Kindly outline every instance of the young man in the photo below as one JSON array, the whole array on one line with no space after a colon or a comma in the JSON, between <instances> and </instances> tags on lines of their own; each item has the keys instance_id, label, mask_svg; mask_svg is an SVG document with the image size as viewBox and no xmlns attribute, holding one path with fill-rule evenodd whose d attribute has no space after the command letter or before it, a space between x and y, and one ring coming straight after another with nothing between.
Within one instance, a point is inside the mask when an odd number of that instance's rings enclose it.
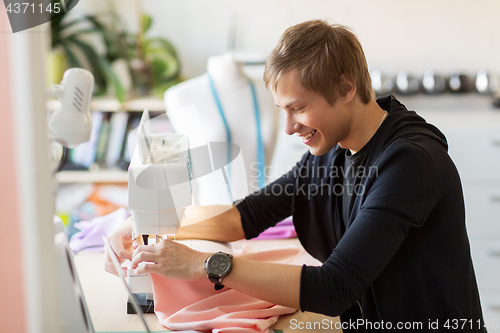
<instances>
[{"instance_id":1,"label":"young man","mask_svg":"<svg viewBox=\"0 0 500 333\"><path fill-rule=\"evenodd\" d=\"M224 285L270 302L334 316L342 314L359 304L362 309L362 318L374 327L395 329L408 323L421 323L424 331L437 320L441 330L448 323L468 321L461 329L468 332L484 332L481 309L465 225L464 203L459 175L447 152L446 139L440 131L406 108L392 96L374 99L364 54L356 37L345 27L314 20L293 26L285 32L267 60L264 79L276 102L286 112L286 133L298 135L310 149L290 172L258 192L252 194L223 214L183 228L177 236L184 238L201 238L226 242L254 236L292 214L299 239L308 252L323 262L321 267L299 267L248 261L237 258L232 258L232 269L223 280ZM119 258L132 260L133 268L143 261L157 263L138 267L139 271L152 272L178 279L206 279L205 261L210 254L198 252L168 240L156 246L138 246L132 255L131 221L129 220L108 238ZM370 330L369 325L356 328ZM107 263L107 269L112 272L113 268Z\"/></svg>"}]
</instances>

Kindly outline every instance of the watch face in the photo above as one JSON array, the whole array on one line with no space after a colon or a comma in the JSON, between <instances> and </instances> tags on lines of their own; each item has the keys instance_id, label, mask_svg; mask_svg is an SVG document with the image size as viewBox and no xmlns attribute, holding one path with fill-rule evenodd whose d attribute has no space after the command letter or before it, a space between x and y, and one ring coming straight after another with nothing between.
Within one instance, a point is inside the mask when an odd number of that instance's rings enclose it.
<instances>
[{"instance_id":1,"label":"watch face","mask_svg":"<svg viewBox=\"0 0 500 333\"><path fill-rule=\"evenodd\" d=\"M230 257L224 254L217 253L213 255L212 255L209 261L208 262L207 269L209 273L217 277L225 276L223 275L227 273L230 267L231 259Z\"/></svg>"}]
</instances>

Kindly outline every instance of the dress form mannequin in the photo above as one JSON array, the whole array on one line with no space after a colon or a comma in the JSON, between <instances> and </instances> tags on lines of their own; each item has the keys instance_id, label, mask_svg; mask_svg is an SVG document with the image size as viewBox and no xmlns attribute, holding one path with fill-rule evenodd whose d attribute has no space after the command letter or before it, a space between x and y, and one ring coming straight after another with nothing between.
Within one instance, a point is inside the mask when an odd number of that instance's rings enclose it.
<instances>
[{"instance_id":1,"label":"dress form mannequin","mask_svg":"<svg viewBox=\"0 0 500 333\"><path fill-rule=\"evenodd\" d=\"M179 133L185 133L189 135L191 149L209 142L227 142L227 130L215 99L209 80L210 75L221 106L226 123L230 133L231 142L240 147L240 154L226 170L230 185L231 195L228 194L228 190L221 174L216 173L196 179L196 197L199 205L230 204L232 200L241 199L251 192L259 189L259 176L263 169L270 164L275 145L279 123L279 110L275 105L273 97L266 89L262 80L252 80L258 104L260 123L260 137L263 145L266 166L258 167L258 128L252 91L249 80L242 71L242 65L234 60L230 53L209 58L207 66L208 73L181 83L167 90L164 97L165 106L175 131Z\"/></svg>"}]
</instances>

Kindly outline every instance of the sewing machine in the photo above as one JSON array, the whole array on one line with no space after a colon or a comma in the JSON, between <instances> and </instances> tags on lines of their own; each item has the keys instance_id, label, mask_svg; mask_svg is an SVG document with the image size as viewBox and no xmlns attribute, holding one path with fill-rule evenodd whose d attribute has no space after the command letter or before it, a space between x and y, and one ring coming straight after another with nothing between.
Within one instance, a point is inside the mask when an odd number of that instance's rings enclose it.
<instances>
[{"instance_id":1,"label":"sewing machine","mask_svg":"<svg viewBox=\"0 0 500 333\"><path fill-rule=\"evenodd\" d=\"M144 110L140 123L137 129L137 145L133 154L128 171L129 180L128 184L129 202L129 208L132 212L134 233L142 235L146 245L150 235L156 235L157 242L165 236L172 235L177 233L186 208L192 204L192 193L190 183L191 175L188 136L169 133L152 133L152 123L156 119L150 119L149 110ZM149 274L135 274L133 270L129 268L127 272L127 282L132 292L138 300L144 312L148 313L154 311L152 288ZM129 302L127 308L127 313L136 313ZM166 117L165 113L159 117Z\"/></svg>"}]
</instances>

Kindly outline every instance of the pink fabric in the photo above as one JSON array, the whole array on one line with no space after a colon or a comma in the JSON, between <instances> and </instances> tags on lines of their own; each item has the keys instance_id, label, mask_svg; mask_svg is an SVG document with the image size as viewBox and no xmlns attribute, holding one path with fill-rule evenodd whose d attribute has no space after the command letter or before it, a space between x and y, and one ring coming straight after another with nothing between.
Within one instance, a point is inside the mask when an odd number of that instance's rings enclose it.
<instances>
[{"instance_id":1,"label":"pink fabric","mask_svg":"<svg viewBox=\"0 0 500 333\"><path fill-rule=\"evenodd\" d=\"M280 315L293 313L297 310L263 301L234 290L226 288L220 291L215 291L212 283L206 279L198 281L182 281L165 278L155 274L151 274L152 279L155 304L155 311L161 324L171 330L190 330L211 331L217 333L238 332L266 332L269 327L275 323ZM297 248L284 249L259 252L247 245L243 249L233 255L252 260L300 265L304 264L319 265L318 261L309 256L303 249Z\"/></svg>"}]
</instances>

